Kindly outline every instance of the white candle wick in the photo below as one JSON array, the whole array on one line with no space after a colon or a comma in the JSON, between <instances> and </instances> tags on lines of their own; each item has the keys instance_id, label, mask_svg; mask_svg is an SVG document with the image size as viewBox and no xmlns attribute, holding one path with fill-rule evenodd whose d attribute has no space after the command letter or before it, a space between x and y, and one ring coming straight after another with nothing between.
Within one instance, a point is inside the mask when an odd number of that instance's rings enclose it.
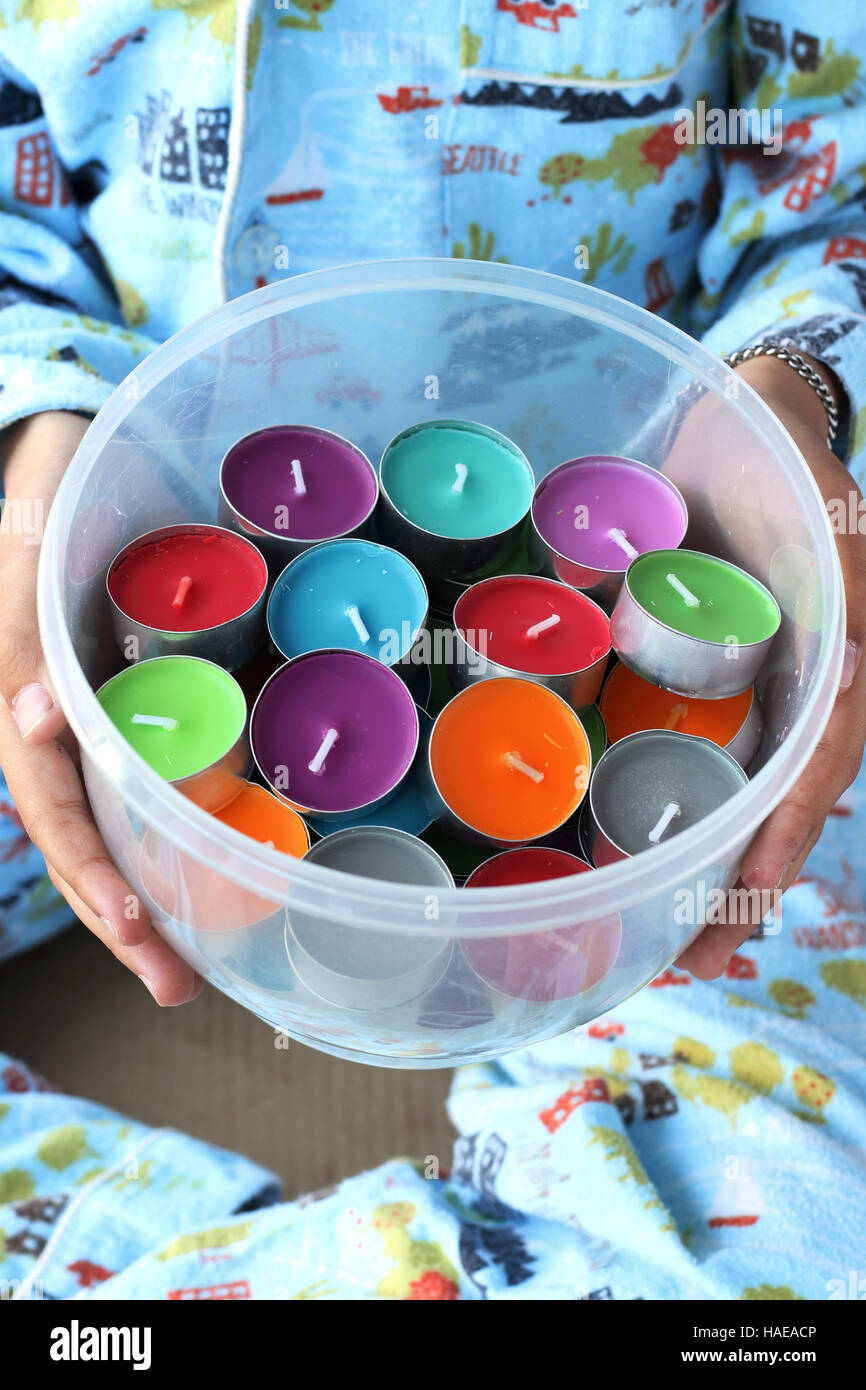
<instances>
[{"instance_id":1,"label":"white candle wick","mask_svg":"<svg viewBox=\"0 0 866 1390\"><path fill-rule=\"evenodd\" d=\"M172 607L178 610L182 608L193 583L191 576L185 575L179 581L175 595L172 601Z\"/></svg>"},{"instance_id":2,"label":"white candle wick","mask_svg":"<svg viewBox=\"0 0 866 1390\"><path fill-rule=\"evenodd\" d=\"M351 605L346 610L346 614L355 630L361 642L365 644L370 640L370 634L361 616L357 605Z\"/></svg>"},{"instance_id":3,"label":"white candle wick","mask_svg":"<svg viewBox=\"0 0 866 1390\"><path fill-rule=\"evenodd\" d=\"M178 722L175 718L137 713L131 716L131 721L133 724L157 727L167 730L175 730L178 726Z\"/></svg>"},{"instance_id":4,"label":"white candle wick","mask_svg":"<svg viewBox=\"0 0 866 1390\"><path fill-rule=\"evenodd\" d=\"M468 470L466 465L459 462L455 464L455 471L456 477L451 490L458 494L462 493L467 476Z\"/></svg>"},{"instance_id":5,"label":"white candle wick","mask_svg":"<svg viewBox=\"0 0 866 1390\"><path fill-rule=\"evenodd\" d=\"M339 739L338 729L330 728L326 732L315 755L308 765L308 770L316 776L322 771L327 756Z\"/></svg>"},{"instance_id":6,"label":"white candle wick","mask_svg":"<svg viewBox=\"0 0 866 1390\"><path fill-rule=\"evenodd\" d=\"M631 543L622 529L616 527L610 529L609 536L614 542L627 556L631 561L639 556L639 552Z\"/></svg>"},{"instance_id":7,"label":"white candle wick","mask_svg":"<svg viewBox=\"0 0 866 1390\"><path fill-rule=\"evenodd\" d=\"M654 844L658 844L671 822L681 814L681 806L675 802L669 802L665 807L655 826L649 831L648 840Z\"/></svg>"},{"instance_id":8,"label":"white candle wick","mask_svg":"<svg viewBox=\"0 0 866 1390\"><path fill-rule=\"evenodd\" d=\"M556 614L552 614L548 618L537 623L529 627L526 632L526 636L530 638L534 638L547 631L559 624L561 620L560 615Z\"/></svg>"},{"instance_id":9,"label":"white candle wick","mask_svg":"<svg viewBox=\"0 0 866 1390\"><path fill-rule=\"evenodd\" d=\"M667 582L675 589L689 607L700 607L700 599L673 573L667 573L666 578Z\"/></svg>"},{"instance_id":10,"label":"white candle wick","mask_svg":"<svg viewBox=\"0 0 866 1390\"><path fill-rule=\"evenodd\" d=\"M512 769L521 773L528 777L537 784L541 783L544 779L544 774L530 766L521 759L517 753L510 752L505 755L505 761Z\"/></svg>"},{"instance_id":11,"label":"white candle wick","mask_svg":"<svg viewBox=\"0 0 866 1390\"><path fill-rule=\"evenodd\" d=\"M307 491L300 460L294 458L291 462L291 468L296 495L300 497L305 496Z\"/></svg>"}]
</instances>

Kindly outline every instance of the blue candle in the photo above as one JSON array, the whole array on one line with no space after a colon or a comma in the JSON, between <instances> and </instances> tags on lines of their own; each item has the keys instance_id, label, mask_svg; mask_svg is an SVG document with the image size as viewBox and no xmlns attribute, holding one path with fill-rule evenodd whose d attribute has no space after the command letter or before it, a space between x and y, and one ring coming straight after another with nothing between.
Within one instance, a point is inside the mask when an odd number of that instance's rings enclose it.
<instances>
[{"instance_id":1,"label":"blue candle","mask_svg":"<svg viewBox=\"0 0 866 1390\"><path fill-rule=\"evenodd\" d=\"M303 552L285 568L274 585L268 607L268 623L272 639L287 660L314 650L337 648L355 650L392 666L407 655L425 622L428 604L426 588L415 566L404 556L387 547L363 540L337 539Z\"/></svg>"}]
</instances>

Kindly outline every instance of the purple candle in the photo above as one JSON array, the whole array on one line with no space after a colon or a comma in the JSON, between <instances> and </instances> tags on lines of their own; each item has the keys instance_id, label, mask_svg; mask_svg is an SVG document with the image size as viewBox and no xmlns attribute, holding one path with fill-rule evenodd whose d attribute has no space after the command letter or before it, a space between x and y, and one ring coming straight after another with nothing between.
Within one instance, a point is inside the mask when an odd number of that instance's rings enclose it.
<instances>
[{"instance_id":1,"label":"purple candle","mask_svg":"<svg viewBox=\"0 0 866 1390\"><path fill-rule=\"evenodd\" d=\"M241 439L228 450L220 469L220 521L256 539L271 561L282 564L318 541L363 533L370 521L378 496L378 483L374 467L360 449L336 434L315 427L290 425L260 429Z\"/></svg>"},{"instance_id":2,"label":"purple candle","mask_svg":"<svg viewBox=\"0 0 866 1390\"><path fill-rule=\"evenodd\" d=\"M418 714L411 695L400 677L373 657L345 650L331 649L301 655L278 669L261 690L251 718L250 735L256 764L275 792L299 810L322 816L336 816L381 804L400 784L412 765L419 742Z\"/></svg>"},{"instance_id":3,"label":"purple candle","mask_svg":"<svg viewBox=\"0 0 866 1390\"><path fill-rule=\"evenodd\" d=\"M597 455L575 459L561 464L541 480L536 489L532 509L535 545L549 573L572 587L586 591L603 606L610 609L620 589L625 572L630 562L646 551L678 547L686 533L688 519L686 505L676 486L651 466L617 456Z\"/></svg>"}]
</instances>

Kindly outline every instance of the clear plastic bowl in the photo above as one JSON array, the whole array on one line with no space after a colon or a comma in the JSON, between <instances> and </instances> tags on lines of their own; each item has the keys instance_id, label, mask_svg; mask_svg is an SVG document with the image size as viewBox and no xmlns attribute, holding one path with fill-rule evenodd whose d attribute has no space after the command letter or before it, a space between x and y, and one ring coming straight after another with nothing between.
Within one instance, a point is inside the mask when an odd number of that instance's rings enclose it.
<instances>
[{"instance_id":1,"label":"clear plastic bowl","mask_svg":"<svg viewBox=\"0 0 866 1390\"><path fill-rule=\"evenodd\" d=\"M50 513L40 571L40 624L52 682L79 742L92 809L113 857L167 938L211 983L290 1036L337 1055L388 1066L432 1067L488 1058L586 1023L623 1000L669 965L697 931L707 890L732 884L748 839L804 768L829 716L841 667L843 598L832 533L818 490L793 442L758 397L707 351L670 325L606 293L540 272L487 263L416 259L364 264L305 274L235 300L182 331L149 357L114 393L83 439ZM216 520L218 464L230 443L255 428L285 422L317 424L350 438L375 460L399 429L438 414L482 421L516 440L540 476L564 459L591 453L622 454L664 469L685 494L691 518L687 544L739 562L772 588L783 610L783 627L759 679L766 728L750 785L705 821L639 857L590 874L522 887L438 891L355 877L284 857L212 819L152 773L111 725L92 692L116 663L105 596L105 569L120 546L147 529L184 521ZM460 943L480 936L512 938L512 964L486 980L472 969ZM304 953L297 951L292 922L304 924ZM319 960L310 967L305 953L320 940Z\"/></svg>"}]
</instances>

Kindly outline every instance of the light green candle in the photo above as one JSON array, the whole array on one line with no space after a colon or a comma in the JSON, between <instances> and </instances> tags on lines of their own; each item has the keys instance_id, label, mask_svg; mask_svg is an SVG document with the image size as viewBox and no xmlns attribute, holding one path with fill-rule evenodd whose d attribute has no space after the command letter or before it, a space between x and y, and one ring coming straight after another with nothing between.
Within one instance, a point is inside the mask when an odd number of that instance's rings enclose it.
<instances>
[{"instance_id":1,"label":"light green candle","mask_svg":"<svg viewBox=\"0 0 866 1390\"><path fill-rule=\"evenodd\" d=\"M738 567L712 556L692 551L662 550L647 553L633 562L628 570L627 585L637 603L660 622L680 633L709 642L728 643L733 639L744 645L762 642L773 636L780 624L780 611L772 595L760 582Z\"/></svg>"},{"instance_id":2,"label":"light green candle","mask_svg":"<svg viewBox=\"0 0 866 1390\"><path fill-rule=\"evenodd\" d=\"M533 496L534 478L522 452L504 436L471 422L444 421L423 423L406 431L393 440L382 459L381 474L382 486L396 509L414 525L442 537L466 539L497 535L516 525L527 512Z\"/></svg>"},{"instance_id":3,"label":"light green candle","mask_svg":"<svg viewBox=\"0 0 866 1390\"><path fill-rule=\"evenodd\" d=\"M179 656L140 661L111 679L97 692L98 700L114 724L139 755L162 777L173 782L192 776L220 761L238 741L246 722L246 703L240 687L232 676L214 664L198 658Z\"/></svg>"}]
</instances>

